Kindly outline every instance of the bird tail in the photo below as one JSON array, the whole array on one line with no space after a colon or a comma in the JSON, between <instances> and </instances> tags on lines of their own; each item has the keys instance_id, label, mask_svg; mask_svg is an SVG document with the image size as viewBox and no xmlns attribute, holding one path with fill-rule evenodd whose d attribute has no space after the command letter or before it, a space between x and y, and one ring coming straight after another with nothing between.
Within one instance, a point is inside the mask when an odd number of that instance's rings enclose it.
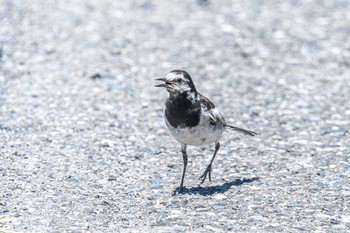
<instances>
[{"instance_id":1,"label":"bird tail","mask_svg":"<svg viewBox=\"0 0 350 233\"><path fill-rule=\"evenodd\" d=\"M230 125L226 125L226 128L236 131L237 131L246 135L253 136L257 135L259 133L253 132L255 131L248 130L233 126Z\"/></svg>"}]
</instances>

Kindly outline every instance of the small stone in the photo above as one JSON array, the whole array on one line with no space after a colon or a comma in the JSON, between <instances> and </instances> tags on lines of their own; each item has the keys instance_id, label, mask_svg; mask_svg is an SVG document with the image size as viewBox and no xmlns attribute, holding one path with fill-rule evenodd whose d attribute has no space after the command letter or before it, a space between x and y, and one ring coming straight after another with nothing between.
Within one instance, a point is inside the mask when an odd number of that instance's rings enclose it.
<instances>
[{"instance_id":1,"label":"small stone","mask_svg":"<svg viewBox=\"0 0 350 233\"><path fill-rule=\"evenodd\" d=\"M167 133L167 130L163 128L161 128L157 130L156 133L158 135L163 135Z\"/></svg>"},{"instance_id":2,"label":"small stone","mask_svg":"<svg viewBox=\"0 0 350 233\"><path fill-rule=\"evenodd\" d=\"M315 215L315 219L321 222L329 222L331 217L331 216L321 213Z\"/></svg>"},{"instance_id":3,"label":"small stone","mask_svg":"<svg viewBox=\"0 0 350 233\"><path fill-rule=\"evenodd\" d=\"M222 200L226 198L227 198L227 196L223 194L219 193L220 194L217 194L213 197L218 200Z\"/></svg>"},{"instance_id":4,"label":"small stone","mask_svg":"<svg viewBox=\"0 0 350 233\"><path fill-rule=\"evenodd\" d=\"M345 197L350 196L350 191L341 191L341 195L345 196L347 196Z\"/></svg>"},{"instance_id":5,"label":"small stone","mask_svg":"<svg viewBox=\"0 0 350 233\"><path fill-rule=\"evenodd\" d=\"M303 230L304 230L305 227L303 225L299 224L294 224L292 227L296 229Z\"/></svg>"},{"instance_id":6,"label":"small stone","mask_svg":"<svg viewBox=\"0 0 350 233\"><path fill-rule=\"evenodd\" d=\"M89 77L92 79L96 80L97 79L101 79L102 77L102 75L98 73L95 73L97 74L93 74L93 75Z\"/></svg>"},{"instance_id":7,"label":"small stone","mask_svg":"<svg viewBox=\"0 0 350 233\"><path fill-rule=\"evenodd\" d=\"M256 191L260 191L261 189L262 188L257 186L251 185L253 186L248 186L249 189Z\"/></svg>"},{"instance_id":8,"label":"small stone","mask_svg":"<svg viewBox=\"0 0 350 233\"><path fill-rule=\"evenodd\" d=\"M212 231L216 232L221 229L218 228L210 225L206 225L205 228Z\"/></svg>"},{"instance_id":9,"label":"small stone","mask_svg":"<svg viewBox=\"0 0 350 233\"><path fill-rule=\"evenodd\" d=\"M109 139L102 139L100 145L100 147L111 147L109 146L113 145L114 141L113 141Z\"/></svg>"},{"instance_id":10,"label":"small stone","mask_svg":"<svg viewBox=\"0 0 350 233\"><path fill-rule=\"evenodd\" d=\"M180 210L174 209L176 210L171 210L171 214L177 214L177 215L182 213L181 210Z\"/></svg>"},{"instance_id":11,"label":"small stone","mask_svg":"<svg viewBox=\"0 0 350 233\"><path fill-rule=\"evenodd\" d=\"M303 203L299 202L290 202L290 204L289 202L287 206L290 207L303 207L304 206Z\"/></svg>"},{"instance_id":12,"label":"small stone","mask_svg":"<svg viewBox=\"0 0 350 233\"><path fill-rule=\"evenodd\" d=\"M260 221L265 222L269 221L269 219L265 217L258 215L256 216L252 216L248 218L251 220L256 221Z\"/></svg>"},{"instance_id":13,"label":"small stone","mask_svg":"<svg viewBox=\"0 0 350 233\"><path fill-rule=\"evenodd\" d=\"M350 223L350 215L345 215L341 216L341 218L342 222L346 223Z\"/></svg>"}]
</instances>

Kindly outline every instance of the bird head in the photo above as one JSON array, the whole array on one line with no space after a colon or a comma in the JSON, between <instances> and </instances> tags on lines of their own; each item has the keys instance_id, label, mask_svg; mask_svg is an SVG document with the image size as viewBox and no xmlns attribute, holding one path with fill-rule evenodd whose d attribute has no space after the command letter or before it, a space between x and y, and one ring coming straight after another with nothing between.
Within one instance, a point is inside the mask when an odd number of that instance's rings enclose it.
<instances>
[{"instance_id":1,"label":"bird head","mask_svg":"<svg viewBox=\"0 0 350 233\"><path fill-rule=\"evenodd\" d=\"M186 71L178 70L174 70L167 74L165 78L159 78L154 80L160 81L164 82L162 83L154 86L157 87L164 87L168 91L170 95L177 95L187 93L191 93L196 94L197 92L194 84L190 76Z\"/></svg>"}]
</instances>

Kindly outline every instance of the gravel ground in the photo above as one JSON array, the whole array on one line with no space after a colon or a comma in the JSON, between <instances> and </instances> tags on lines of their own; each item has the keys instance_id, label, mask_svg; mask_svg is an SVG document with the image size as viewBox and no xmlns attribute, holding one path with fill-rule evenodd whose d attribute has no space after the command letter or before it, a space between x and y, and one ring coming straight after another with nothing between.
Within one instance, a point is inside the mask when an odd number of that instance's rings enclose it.
<instances>
[{"instance_id":1,"label":"gravel ground","mask_svg":"<svg viewBox=\"0 0 350 233\"><path fill-rule=\"evenodd\" d=\"M72 1L35 0L31 1L0 0L0 231L19 232L211 232L233 231L238 232L350 232L350 141L349 137L350 117L350 1L258 1L166 1L146 0L124 1L100 0ZM182 195L171 195L180 182L182 167L182 158L179 144L169 136L162 118L162 105L168 93L153 87L155 78L162 77L173 69L184 69L192 75L199 91L212 99L224 114L228 122L254 130L261 134L252 138L226 132L221 139L222 146L213 165L213 180L199 187L198 177L202 174L214 150L214 146L189 147L189 164L185 185L188 191Z\"/></svg>"}]
</instances>

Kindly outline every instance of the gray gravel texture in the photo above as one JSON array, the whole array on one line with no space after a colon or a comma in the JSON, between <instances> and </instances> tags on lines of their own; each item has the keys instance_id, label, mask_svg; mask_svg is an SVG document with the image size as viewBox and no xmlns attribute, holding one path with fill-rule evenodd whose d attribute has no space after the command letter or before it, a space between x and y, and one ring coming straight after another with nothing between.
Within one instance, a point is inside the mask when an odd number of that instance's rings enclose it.
<instances>
[{"instance_id":1,"label":"gray gravel texture","mask_svg":"<svg viewBox=\"0 0 350 233\"><path fill-rule=\"evenodd\" d=\"M166 1L146 0L124 1L100 0L72 1L35 0L31 1L0 0L0 231L9 232L312 232L350 232L350 30L350 2L341 0L275 1L250 0L246 1ZM214 151L214 145L199 147L189 147L189 164L185 184L187 191L182 195L171 195L180 182L183 163L179 145L167 132L162 116L162 105L168 94L163 90L155 88L153 79L165 76L171 69L184 69L191 74L199 91L213 100L230 123L257 131L259 135L253 138L226 132L221 139L222 146L213 165L213 180L198 187L200 177Z\"/></svg>"}]
</instances>

